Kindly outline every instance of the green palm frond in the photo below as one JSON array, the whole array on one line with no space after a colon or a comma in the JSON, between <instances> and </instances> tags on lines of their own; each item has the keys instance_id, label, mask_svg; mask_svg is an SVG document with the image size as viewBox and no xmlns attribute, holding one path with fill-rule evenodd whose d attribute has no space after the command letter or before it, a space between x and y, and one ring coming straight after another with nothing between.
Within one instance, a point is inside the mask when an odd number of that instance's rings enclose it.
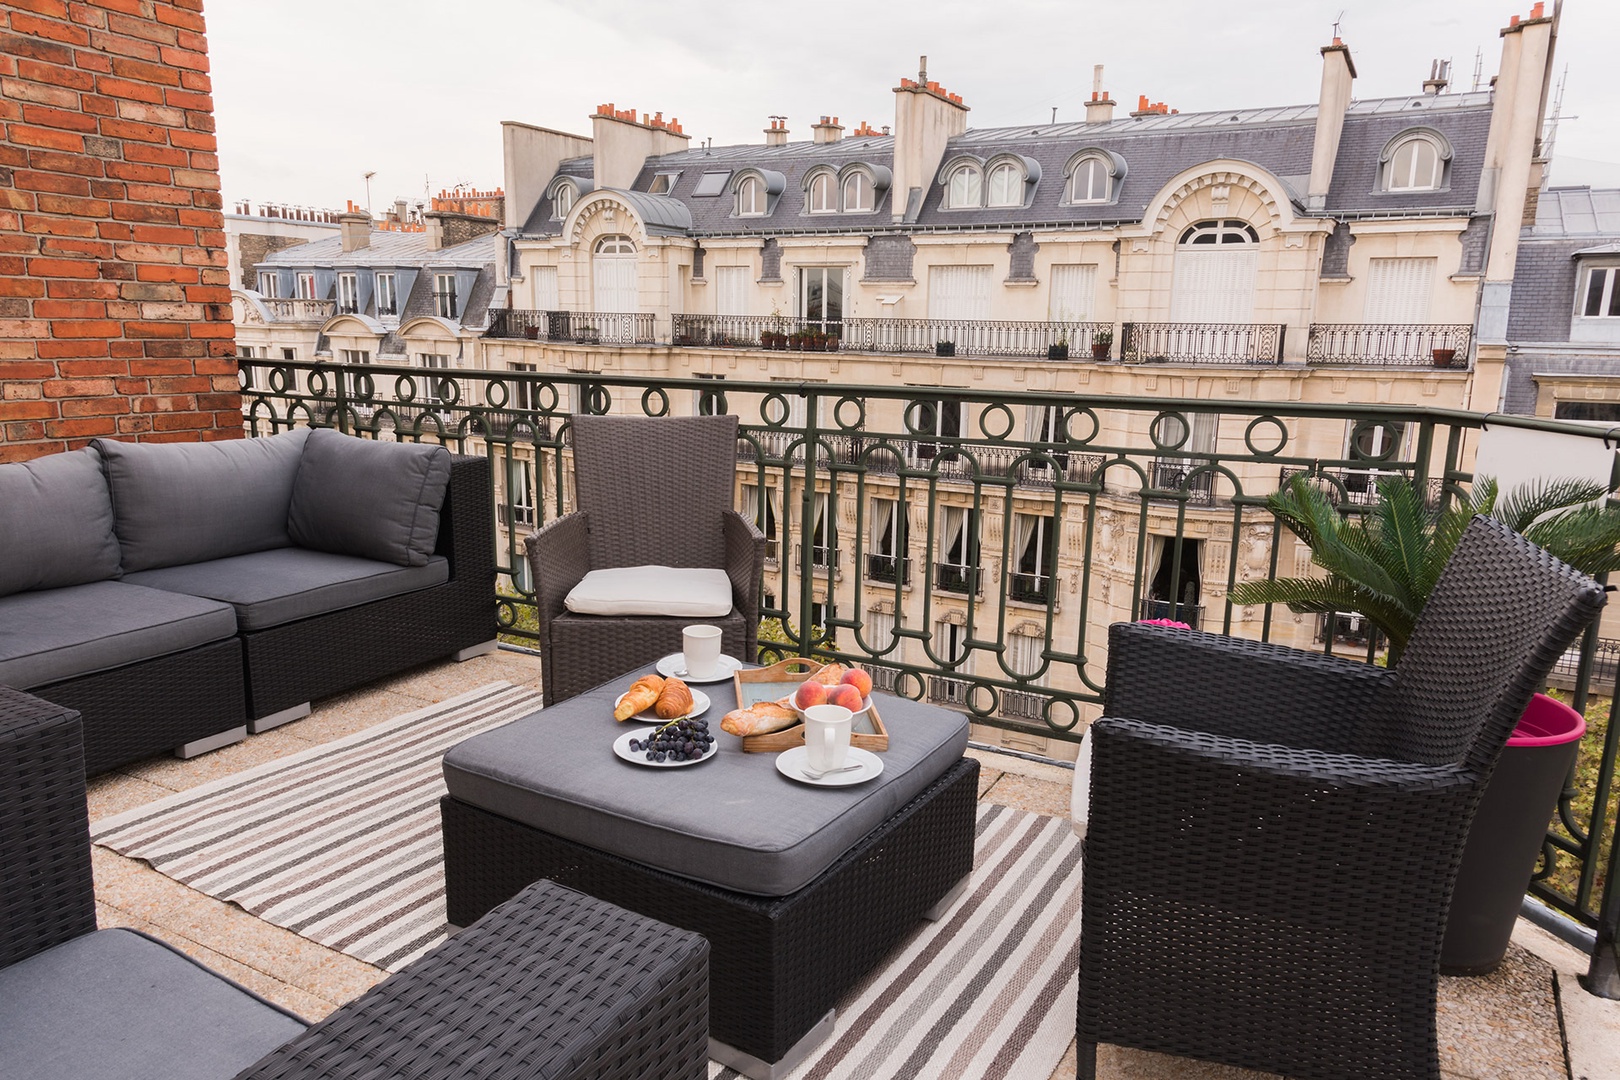
<instances>
[{"instance_id":1,"label":"green palm frond","mask_svg":"<svg viewBox=\"0 0 1620 1080\"><path fill-rule=\"evenodd\" d=\"M1532 526L1548 515L1594 503L1608 494L1603 485L1578 479L1541 479L1524 485L1501 499L1491 516L1528 537Z\"/></svg>"}]
</instances>

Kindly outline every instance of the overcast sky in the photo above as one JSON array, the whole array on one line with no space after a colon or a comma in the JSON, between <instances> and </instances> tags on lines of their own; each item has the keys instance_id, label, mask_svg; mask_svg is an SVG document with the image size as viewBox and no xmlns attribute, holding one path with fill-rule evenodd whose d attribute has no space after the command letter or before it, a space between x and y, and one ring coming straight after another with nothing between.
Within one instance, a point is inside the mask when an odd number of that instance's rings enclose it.
<instances>
[{"instance_id":1,"label":"overcast sky","mask_svg":"<svg viewBox=\"0 0 1620 1080\"><path fill-rule=\"evenodd\" d=\"M1105 84L1124 116L1143 95L1184 111L1316 103L1320 81L1319 47L1330 42L1336 18L1359 72L1355 95L1371 99L1419 92L1434 57L1453 60L1453 90L1470 90L1479 53L1482 89L1498 69L1501 29L1515 12L1528 17L1531 0L1146 0L1105 4L1072 0L937 0L933 4L832 0L811 4L724 0L571 0L436 0L205 0L224 197L338 208L349 198L364 204L368 170L374 209L461 182L486 189L502 183L500 121L513 120L589 135L589 114L604 101L679 118L693 145L762 142L768 115L786 115L793 140L808 139L819 115L837 115L848 131L864 120L879 128L893 122L893 87L927 54L929 77L966 98L972 128L1032 124L1081 120L1095 64L1105 64ZM1553 182L1620 185L1620 1L1566 0L1557 44L1556 73L1568 70Z\"/></svg>"}]
</instances>

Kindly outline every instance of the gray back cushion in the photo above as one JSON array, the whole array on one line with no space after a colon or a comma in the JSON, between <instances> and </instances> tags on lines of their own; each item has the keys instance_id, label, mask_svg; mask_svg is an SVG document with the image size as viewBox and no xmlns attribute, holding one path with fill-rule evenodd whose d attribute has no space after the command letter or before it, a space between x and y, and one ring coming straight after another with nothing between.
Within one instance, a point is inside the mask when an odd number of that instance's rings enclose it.
<instances>
[{"instance_id":1,"label":"gray back cushion","mask_svg":"<svg viewBox=\"0 0 1620 1080\"><path fill-rule=\"evenodd\" d=\"M311 431L294 483L288 525L294 544L314 550L351 555L407 566L424 566L436 548L442 507L451 471L451 455L442 447L423 444L381 442L344 435L328 428Z\"/></svg>"},{"instance_id":2,"label":"gray back cushion","mask_svg":"<svg viewBox=\"0 0 1620 1080\"><path fill-rule=\"evenodd\" d=\"M26 591L59 588L117 577L119 570L119 548L114 532L114 516L100 455L90 447L81 450L50 455L25 462L0 465L0 596Z\"/></svg>"},{"instance_id":3,"label":"gray back cushion","mask_svg":"<svg viewBox=\"0 0 1620 1080\"><path fill-rule=\"evenodd\" d=\"M295 474L309 429L297 429L271 437L200 443L139 444L97 440L94 444L104 456L124 570L128 572L193 563L290 545L287 520Z\"/></svg>"}]
</instances>

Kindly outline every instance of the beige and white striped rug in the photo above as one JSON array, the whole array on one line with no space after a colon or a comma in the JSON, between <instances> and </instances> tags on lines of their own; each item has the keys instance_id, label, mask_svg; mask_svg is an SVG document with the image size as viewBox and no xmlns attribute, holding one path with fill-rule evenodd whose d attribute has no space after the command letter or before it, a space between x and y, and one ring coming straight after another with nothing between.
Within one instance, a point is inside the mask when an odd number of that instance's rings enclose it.
<instances>
[{"instance_id":1,"label":"beige and white striped rug","mask_svg":"<svg viewBox=\"0 0 1620 1080\"><path fill-rule=\"evenodd\" d=\"M531 691L496 683L348 736L100 821L93 828L94 842L147 862L174 879L313 940L388 970L397 970L441 940L446 930L438 799L444 790L440 761L447 749L463 739L537 710L541 700ZM912 1077L1043 1078L1051 1075L1073 1037L1079 931L1080 848L1066 820L980 803L971 887L939 922L925 924L840 1003L835 1035L792 1075L792 1080L845 1080ZM739 1074L711 1062L710 1080L736 1080Z\"/></svg>"}]
</instances>

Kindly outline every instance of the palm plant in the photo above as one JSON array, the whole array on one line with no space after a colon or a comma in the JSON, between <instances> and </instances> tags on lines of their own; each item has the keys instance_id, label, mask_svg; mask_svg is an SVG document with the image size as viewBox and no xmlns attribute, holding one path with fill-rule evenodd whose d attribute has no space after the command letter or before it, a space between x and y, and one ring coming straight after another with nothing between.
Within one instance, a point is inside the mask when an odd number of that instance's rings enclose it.
<instances>
[{"instance_id":1,"label":"palm plant","mask_svg":"<svg viewBox=\"0 0 1620 1080\"><path fill-rule=\"evenodd\" d=\"M1389 639L1389 663L1396 663L1435 584L1472 516L1483 513L1497 519L1577 569L1592 576L1620 568L1620 507L1597 503L1608 493L1603 485L1574 479L1547 480L1523 486L1501 499L1494 479L1480 478L1467 499L1436 515L1426 510L1414 485L1404 476L1379 480L1377 501L1368 513L1356 521L1343 517L1323 492L1300 474L1267 499L1273 514L1312 549L1313 561L1328 572L1326 577L1282 578L1237 584L1228 595L1238 605L1284 604L1297 613L1358 612L1375 624Z\"/></svg>"}]
</instances>

